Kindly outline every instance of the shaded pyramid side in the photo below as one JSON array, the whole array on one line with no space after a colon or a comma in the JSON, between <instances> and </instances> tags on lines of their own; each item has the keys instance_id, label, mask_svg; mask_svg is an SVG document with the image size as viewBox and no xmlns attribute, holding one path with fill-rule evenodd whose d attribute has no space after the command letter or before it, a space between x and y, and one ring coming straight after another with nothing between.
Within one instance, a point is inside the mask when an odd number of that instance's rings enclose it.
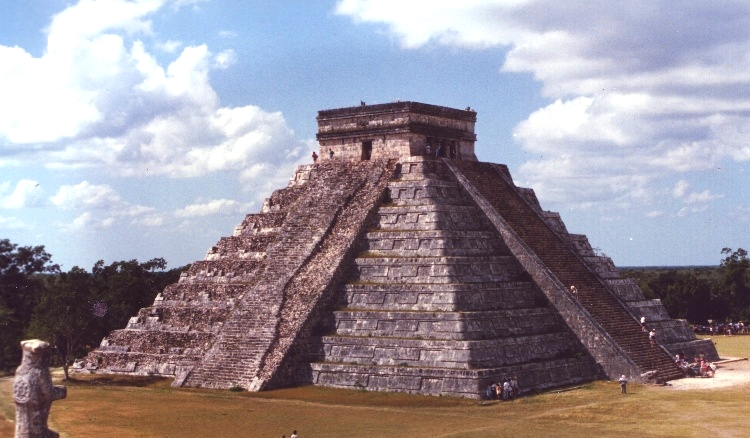
<instances>
[{"instance_id":1,"label":"shaded pyramid side","mask_svg":"<svg viewBox=\"0 0 750 438\"><path fill-rule=\"evenodd\" d=\"M591 271L595 272L621 302L636 321L645 318L645 330L655 329L658 343L669 352L671 357L680 354L689 359L701 354L711 361L719 360L718 352L710 339L697 339L694 332L685 319L672 319L660 299L646 299L635 279L621 277L611 258L596 254L585 235L569 233L558 212L543 211L533 189L516 187L519 193L527 202L532 209L536 211L553 232L554 231Z\"/></svg>"},{"instance_id":2,"label":"shaded pyramid side","mask_svg":"<svg viewBox=\"0 0 750 438\"><path fill-rule=\"evenodd\" d=\"M536 205L528 200L528 194L514 186L506 167L487 163L454 162L448 163L463 185L491 219L516 257L533 277L535 282L555 306L571 328L595 358L609 378L617 378L621 373L643 381L647 376L663 381L685 376L674 363L670 352L662 345L651 345L628 304L622 301L612 284L600 274L614 269L601 264L602 259L585 260L571 243L576 240L563 238L547 216ZM567 285L575 285L579 291L577 301L567 293ZM705 352L710 356L716 354L714 350ZM704 344L705 348L714 348Z\"/></svg>"}]
</instances>

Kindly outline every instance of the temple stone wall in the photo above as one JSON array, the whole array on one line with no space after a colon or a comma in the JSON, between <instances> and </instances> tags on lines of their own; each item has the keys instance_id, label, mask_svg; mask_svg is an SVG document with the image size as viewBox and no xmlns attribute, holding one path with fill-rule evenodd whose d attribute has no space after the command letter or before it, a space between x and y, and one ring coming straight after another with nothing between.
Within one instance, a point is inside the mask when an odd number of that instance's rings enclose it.
<instances>
[{"instance_id":1,"label":"temple stone wall","mask_svg":"<svg viewBox=\"0 0 750 438\"><path fill-rule=\"evenodd\" d=\"M470 109L459 110L414 102L397 102L388 104L373 105L320 111L318 115L318 132L317 137L320 147L320 160L335 159L349 161L389 158L405 158L432 154L459 159L476 160L474 152L476 113ZM329 157L329 151L333 151L333 156Z\"/></svg>"}]
</instances>

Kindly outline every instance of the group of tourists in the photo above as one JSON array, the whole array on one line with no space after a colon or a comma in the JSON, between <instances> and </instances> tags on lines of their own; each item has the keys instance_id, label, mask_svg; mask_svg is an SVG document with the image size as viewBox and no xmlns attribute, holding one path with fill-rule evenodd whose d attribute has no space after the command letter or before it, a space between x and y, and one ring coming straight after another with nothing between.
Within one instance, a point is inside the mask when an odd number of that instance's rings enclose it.
<instances>
[{"instance_id":1,"label":"group of tourists","mask_svg":"<svg viewBox=\"0 0 750 438\"><path fill-rule=\"evenodd\" d=\"M696 354L692 363L687 362L687 361L682 353L675 354L675 363L690 377L704 377L709 378L714 377L717 366L713 363L708 361L703 354Z\"/></svg>"},{"instance_id":2,"label":"group of tourists","mask_svg":"<svg viewBox=\"0 0 750 438\"><path fill-rule=\"evenodd\" d=\"M502 383L493 383L486 387L486 397L491 400L497 400L510 401L516 396L520 394L518 383L516 376L504 379Z\"/></svg>"},{"instance_id":3,"label":"group of tourists","mask_svg":"<svg viewBox=\"0 0 750 438\"><path fill-rule=\"evenodd\" d=\"M722 334L726 336L731 336L735 334L748 334L748 329L742 320L737 322L729 322L706 325L695 325L693 328L695 333L699 334L716 335Z\"/></svg>"}]
</instances>

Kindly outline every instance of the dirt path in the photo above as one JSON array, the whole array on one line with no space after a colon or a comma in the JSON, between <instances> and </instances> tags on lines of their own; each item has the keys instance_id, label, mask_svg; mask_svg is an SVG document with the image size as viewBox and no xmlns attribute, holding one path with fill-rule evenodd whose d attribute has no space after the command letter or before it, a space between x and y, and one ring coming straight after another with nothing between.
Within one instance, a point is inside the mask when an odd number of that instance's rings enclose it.
<instances>
[{"instance_id":1,"label":"dirt path","mask_svg":"<svg viewBox=\"0 0 750 438\"><path fill-rule=\"evenodd\" d=\"M726 358L721 361L717 362L717 369L714 378L686 378L669 382L665 388L676 390L709 389L720 389L728 387L733 387L745 385L750 385L750 362L746 358L743 360L736 360L740 358Z\"/></svg>"}]
</instances>

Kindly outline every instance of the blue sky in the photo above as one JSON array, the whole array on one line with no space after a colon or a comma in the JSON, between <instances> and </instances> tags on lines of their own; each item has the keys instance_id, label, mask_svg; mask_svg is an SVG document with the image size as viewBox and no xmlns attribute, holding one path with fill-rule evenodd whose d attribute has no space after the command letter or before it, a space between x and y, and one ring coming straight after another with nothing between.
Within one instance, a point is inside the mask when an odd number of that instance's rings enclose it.
<instances>
[{"instance_id":1,"label":"blue sky","mask_svg":"<svg viewBox=\"0 0 750 438\"><path fill-rule=\"evenodd\" d=\"M405 100L478 110L476 153L481 160L508 164L517 185L534 188L544 209L560 212L570 232L584 234L619 266L718 264L722 247L749 249L750 197L750 56L749 5L745 2L690 2L677 9L671 1L581 1L521 0L421 1L361 0L245 2L185 0L1 1L0 23L0 236L22 245L43 245L66 270L76 265L89 269L95 262L164 257L172 267L199 260L220 237L230 235L246 213L256 212L270 191L285 186L296 165L307 162L314 149L317 110Z\"/></svg>"}]
</instances>

